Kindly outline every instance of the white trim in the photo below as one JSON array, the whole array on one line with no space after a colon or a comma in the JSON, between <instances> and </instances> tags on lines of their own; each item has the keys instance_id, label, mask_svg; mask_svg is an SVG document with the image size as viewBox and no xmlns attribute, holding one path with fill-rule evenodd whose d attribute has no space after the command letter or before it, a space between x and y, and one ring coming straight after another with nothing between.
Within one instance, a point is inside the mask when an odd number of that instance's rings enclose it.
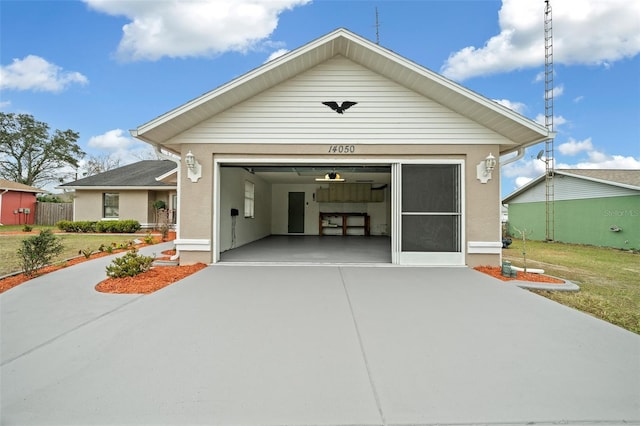
<instances>
[{"instance_id":1,"label":"white trim","mask_svg":"<svg viewBox=\"0 0 640 426\"><path fill-rule=\"evenodd\" d=\"M411 159L409 160L401 160L397 163L396 176L392 176L392 190L397 192L395 203L392 207L392 222L394 218L398 223L392 228L397 234L396 245L392 247L392 259L399 264L403 265L444 266L461 266L465 265L465 254L464 250L466 239L466 190L465 159ZM402 191L402 164L458 164L460 168L459 196L460 202L460 248L460 252L402 252L402 243L401 239L402 231L402 201L401 197ZM405 212L404 215L411 215L411 212Z\"/></svg>"},{"instance_id":2,"label":"white trim","mask_svg":"<svg viewBox=\"0 0 640 426\"><path fill-rule=\"evenodd\" d=\"M402 195L401 186L402 182L401 163L397 162L392 164L391 187L391 230L392 252L392 264L400 264L401 242L401 193Z\"/></svg>"},{"instance_id":3,"label":"white trim","mask_svg":"<svg viewBox=\"0 0 640 426\"><path fill-rule=\"evenodd\" d=\"M73 186L55 187L67 190L65 189L84 190L94 191L109 190L151 190L156 191L177 190L177 185L168 185L164 186Z\"/></svg>"},{"instance_id":4,"label":"white trim","mask_svg":"<svg viewBox=\"0 0 640 426\"><path fill-rule=\"evenodd\" d=\"M343 159L339 158L293 158L271 157L256 158L238 157L214 157L213 162L214 183L213 188L213 203L212 210L214 214L213 227L214 232L213 245L213 263L220 262L220 213L219 209L220 201L220 164L236 164L250 162L254 164L320 164L329 161L338 164L382 164L391 166L391 211L391 247L393 264L435 266L465 266L466 227L465 223L466 213L465 193L466 189L465 159L404 159L381 157L376 159L352 157ZM402 164L456 164L460 165L460 229L460 252L439 252L401 253L401 168Z\"/></svg>"},{"instance_id":5,"label":"white trim","mask_svg":"<svg viewBox=\"0 0 640 426\"><path fill-rule=\"evenodd\" d=\"M401 252L399 255L400 263L401 265L422 266L465 266L465 259L464 252Z\"/></svg>"},{"instance_id":6,"label":"white trim","mask_svg":"<svg viewBox=\"0 0 640 426\"><path fill-rule=\"evenodd\" d=\"M502 242L498 241L468 241L467 253L472 254L502 254Z\"/></svg>"},{"instance_id":7,"label":"white trim","mask_svg":"<svg viewBox=\"0 0 640 426\"><path fill-rule=\"evenodd\" d=\"M176 250L183 251L202 251L206 252L211 250L211 243L210 239L178 239L174 240Z\"/></svg>"},{"instance_id":8,"label":"white trim","mask_svg":"<svg viewBox=\"0 0 640 426\"><path fill-rule=\"evenodd\" d=\"M175 174L177 175L179 168L180 167L176 167L176 168L166 173L155 178L156 181L162 181L162 180L167 178L172 175ZM174 160L170 160L168 161L172 161L176 162Z\"/></svg>"},{"instance_id":9,"label":"white trim","mask_svg":"<svg viewBox=\"0 0 640 426\"><path fill-rule=\"evenodd\" d=\"M214 219L213 228L214 235L213 242L213 254L212 258L214 264L220 261L220 219L221 215L220 206L220 179L221 174L219 161L214 160L213 169L214 182L213 189L214 190L213 199L212 211Z\"/></svg>"}]
</instances>

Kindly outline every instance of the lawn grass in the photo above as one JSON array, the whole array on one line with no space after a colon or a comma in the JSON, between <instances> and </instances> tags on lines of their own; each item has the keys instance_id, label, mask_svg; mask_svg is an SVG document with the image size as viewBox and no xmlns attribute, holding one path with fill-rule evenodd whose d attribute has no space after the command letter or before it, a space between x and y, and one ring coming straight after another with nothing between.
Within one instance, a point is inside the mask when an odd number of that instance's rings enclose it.
<instances>
[{"instance_id":1,"label":"lawn grass","mask_svg":"<svg viewBox=\"0 0 640 426\"><path fill-rule=\"evenodd\" d=\"M143 239L144 235L129 236L123 235L101 234L61 234L57 236L62 240L64 251L54 261L58 261L78 256L80 250L91 249L95 251L101 244L108 245L112 243L121 244L136 238ZM0 277L21 270L19 257L17 251L21 244L20 241L38 234L11 234L8 232L20 231L22 227L15 227L18 229L10 229L4 226L0 228ZM36 226L33 230L39 230L52 227L46 227Z\"/></svg>"},{"instance_id":2,"label":"lawn grass","mask_svg":"<svg viewBox=\"0 0 640 426\"><path fill-rule=\"evenodd\" d=\"M572 293L541 291L533 291L536 293L570 307L577 309L636 333L640 335L640 260L640 253L609 248L553 242L526 241L527 267L544 269L547 274L567 279L574 282L580 286L580 292ZM524 266L522 251L522 241L514 239L513 244L507 249L503 249L503 259L511 261L514 266Z\"/></svg>"}]
</instances>

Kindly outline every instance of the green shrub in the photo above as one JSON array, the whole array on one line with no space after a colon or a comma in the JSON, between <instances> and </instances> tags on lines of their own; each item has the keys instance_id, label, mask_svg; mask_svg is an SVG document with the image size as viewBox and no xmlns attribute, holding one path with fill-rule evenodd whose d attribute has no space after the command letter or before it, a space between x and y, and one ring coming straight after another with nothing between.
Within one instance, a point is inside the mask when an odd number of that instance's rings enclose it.
<instances>
[{"instance_id":1,"label":"green shrub","mask_svg":"<svg viewBox=\"0 0 640 426\"><path fill-rule=\"evenodd\" d=\"M49 264L52 259L63 251L63 246L60 240L48 229L40 231L39 235L31 237L21 241L21 247L17 250L23 271L28 276L34 276L39 269Z\"/></svg>"},{"instance_id":2,"label":"green shrub","mask_svg":"<svg viewBox=\"0 0 640 426\"><path fill-rule=\"evenodd\" d=\"M69 203L69 201L64 200L61 198L55 195L43 195L41 196L37 196L37 201L43 203Z\"/></svg>"},{"instance_id":3,"label":"green shrub","mask_svg":"<svg viewBox=\"0 0 640 426\"><path fill-rule=\"evenodd\" d=\"M96 224L96 232L111 233L134 233L138 231L141 227L140 223L135 220L123 220L119 221L101 221Z\"/></svg>"},{"instance_id":4,"label":"green shrub","mask_svg":"<svg viewBox=\"0 0 640 426\"><path fill-rule=\"evenodd\" d=\"M123 220L121 221L60 221L55 225L61 230L67 232L72 232L85 233L89 232L108 233L136 233L141 227L140 223L135 220Z\"/></svg>"},{"instance_id":5,"label":"green shrub","mask_svg":"<svg viewBox=\"0 0 640 426\"><path fill-rule=\"evenodd\" d=\"M23 232L28 232L32 231L33 227L27 224L25 224L22 229Z\"/></svg>"},{"instance_id":6,"label":"green shrub","mask_svg":"<svg viewBox=\"0 0 640 426\"><path fill-rule=\"evenodd\" d=\"M60 221L55 225L61 230L67 232L74 232L81 233L96 232L96 221Z\"/></svg>"},{"instance_id":7,"label":"green shrub","mask_svg":"<svg viewBox=\"0 0 640 426\"><path fill-rule=\"evenodd\" d=\"M149 270L155 257L140 255L135 248L126 253L124 256L114 259L111 264L106 267L107 276L114 278L132 277Z\"/></svg>"}]
</instances>

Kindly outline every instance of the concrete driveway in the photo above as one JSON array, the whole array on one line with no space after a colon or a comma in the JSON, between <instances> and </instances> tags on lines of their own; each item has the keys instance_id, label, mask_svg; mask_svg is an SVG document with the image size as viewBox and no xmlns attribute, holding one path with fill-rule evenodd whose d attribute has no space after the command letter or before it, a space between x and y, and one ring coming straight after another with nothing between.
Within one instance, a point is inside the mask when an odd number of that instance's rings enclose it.
<instances>
[{"instance_id":1,"label":"concrete driveway","mask_svg":"<svg viewBox=\"0 0 640 426\"><path fill-rule=\"evenodd\" d=\"M212 266L154 294L145 296L95 294L92 287L104 277L100 259L44 276L0 295L2 328L1 424L89 424L324 425L374 425L583 423L626 424L640 421L640 336L466 268L345 267L333 266Z\"/></svg>"}]
</instances>

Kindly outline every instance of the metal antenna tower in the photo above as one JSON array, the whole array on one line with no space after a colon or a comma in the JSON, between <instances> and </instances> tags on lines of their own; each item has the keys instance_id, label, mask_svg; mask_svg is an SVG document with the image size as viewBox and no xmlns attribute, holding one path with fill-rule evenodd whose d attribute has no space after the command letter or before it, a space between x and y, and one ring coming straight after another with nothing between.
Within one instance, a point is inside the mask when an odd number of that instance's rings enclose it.
<instances>
[{"instance_id":1,"label":"metal antenna tower","mask_svg":"<svg viewBox=\"0 0 640 426\"><path fill-rule=\"evenodd\" d=\"M375 11L375 15L376 39L376 44L378 45L380 44L379 35L379 20L378 9L376 6Z\"/></svg>"},{"instance_id":2,"label":"metal antenna tower","mask_svg":"<svg viewBox=\"0 0 640 426\"><path fill-rule=\"evenodd\" d=\"M550 0L545 0L544 25L545 53L545 125L551 133L554 129L554 94L553 41L552 10ZM551 137L545 141L545 194L546 228L545 237L547 241L553 241L555 231L554 196L554 139Z\"/></svg>"}]
</instances>

